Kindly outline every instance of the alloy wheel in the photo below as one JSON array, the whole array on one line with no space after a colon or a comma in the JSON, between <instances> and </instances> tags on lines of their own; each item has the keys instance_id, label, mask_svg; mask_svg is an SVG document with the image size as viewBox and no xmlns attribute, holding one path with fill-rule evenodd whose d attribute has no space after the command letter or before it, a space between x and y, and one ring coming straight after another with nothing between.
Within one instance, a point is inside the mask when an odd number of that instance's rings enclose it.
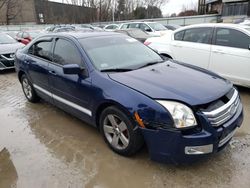
<instances>
[{"instance_id":1,"label":"alloy wheel","mask_svg":"<svg viewBox=\"0 0 250 188\"><path fill-rule=\"evenodd\" d=\"M104 134L108 142L115 148L119 150L125 149L129 145L130 137L128 129L126 123L119 118L119 117L113 114L110 114L106 116L104 120L103 131L104 129Z\"/></svg>"},{"instance_id":2,"label":"alloy wheel","mask_svg":"<svg viewBox=\"0 0 250 188\"><path fill-rule=\"evenodd\" d=\"M24 92L27 98L30 99L32 98L32 88L27 78L24 78L22 82Z\"/></svg>"}]
</instances>

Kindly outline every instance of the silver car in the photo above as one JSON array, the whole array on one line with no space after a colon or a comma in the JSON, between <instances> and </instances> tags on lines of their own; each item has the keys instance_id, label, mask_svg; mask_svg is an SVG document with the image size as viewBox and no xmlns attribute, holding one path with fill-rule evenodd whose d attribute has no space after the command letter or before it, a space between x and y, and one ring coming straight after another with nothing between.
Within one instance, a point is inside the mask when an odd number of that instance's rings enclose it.
<instances>
[{"instance_id":1,"label":"silver car","mask_svg":"<svg viewBox=\"0 0 250 188\"><path fill-rule=\"evenodd\" d=\"M23 44L18 42L7 34L3 33L0 33L0 71L6 69L10 69L14 68L14 57L16 50L23 47L25 45Z\"/></svg>"}]
</instances>

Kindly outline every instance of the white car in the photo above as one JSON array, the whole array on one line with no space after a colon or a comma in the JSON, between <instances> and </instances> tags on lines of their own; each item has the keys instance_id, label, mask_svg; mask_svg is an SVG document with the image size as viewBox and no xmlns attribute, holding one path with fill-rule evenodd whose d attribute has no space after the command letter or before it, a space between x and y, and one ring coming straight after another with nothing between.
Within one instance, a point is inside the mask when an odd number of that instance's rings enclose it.
<instances>
[{"instance_id":1,"label":"white car","mask_svg":"<svg viewBox=\"0 0 250 188\"><path fill-rule=\"evenodd\" d=\"M176 60L194 65L213 71L226 78L232 81L234 84L243 86L250 87L250 26L231 24L201 24L199 25L195 25L184 27L175 31L171 35L167 35L163 37L156 37L147 39L144 44L161 54Z\"/></svg>"},{"instance_id":2,"label":"white car","mask_svg":"<svg viewBox=\"0 0 250 188\"><path fill-rule=\"evenodd\" d=\"M123 30L124 29L132 29L130 28L136 29L140 29L145 32L152 36L162 36L166 34L172 33L172 31L167 29L165 26L159 23L155 22L133 22L129 23L124 23L120 25L119 29Z\"/></svg>"},{"instance_id":3,"label":"white car","mask_svg":"<svg viewBox=\"0 0 250 188\"><path fill-rule=\"evenodd\" d=\"M108 24L110 25L106 25L103 29L106 31L114 31L118 29L119 27L119 25L115 24Z\"/></svg>"},{"instance_id":4,"label":"white car","mask_svg":"<svg viewBox=\"0 0 250 188\"><path fill-rule=\"evenodd\" d=\"M241 25L245 25L250 26L250 19L248 19L244 20L244 21L239 24Z\"/></svg>"}]
</instances>

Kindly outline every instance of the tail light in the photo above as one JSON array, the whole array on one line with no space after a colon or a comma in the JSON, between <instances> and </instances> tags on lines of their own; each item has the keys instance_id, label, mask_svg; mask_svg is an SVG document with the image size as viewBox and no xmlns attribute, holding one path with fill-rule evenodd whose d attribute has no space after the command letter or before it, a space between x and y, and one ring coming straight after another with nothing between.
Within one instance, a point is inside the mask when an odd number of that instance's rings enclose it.
<instances>
[{"instance_id":1,"label":"tail light","mask_svg":"<svg viewBox=\"0 0 250 188\"><path fill-rule=\"evenodd\" d=\"M145 45L147 46L151 44L151 42L147 41L145 41L144 44Z\"/></svg>"}]
</instances>

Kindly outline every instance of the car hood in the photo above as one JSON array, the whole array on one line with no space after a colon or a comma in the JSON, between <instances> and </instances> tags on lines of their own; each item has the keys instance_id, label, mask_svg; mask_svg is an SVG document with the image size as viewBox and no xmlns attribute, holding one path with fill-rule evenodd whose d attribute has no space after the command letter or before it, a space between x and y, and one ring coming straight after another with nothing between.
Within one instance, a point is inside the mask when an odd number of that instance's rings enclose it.
<instances>
[{"instance_id":1,"label":"car hood","mask_svg":"<svg viewBox=\"0 0 250 188\"><path fill-rule=\"evenodd\" d=\"M10 44L0 44L0 54L4 54L15 53L17 49L19 49L23 47L24 45L20 43L14 43Z\"/></svg>"},{"instance_id":2,"label":"car hood","mask_svg":"<svg viewBox=\"0 0 250 188\"><path fill-rule=\"evenodd\" d=\"M186 66L172 62L173 61L167 61L167 62L128 72L118 73L110 73L109 77L113 80L129 87L154 99L161 99L182 101L183 102L193 106L198 105L205 104L213 101L223 96L232 88L232 84L228 81L220 77L215 74L199 68L195 67Z\"/></svg>"}]
</instances>

